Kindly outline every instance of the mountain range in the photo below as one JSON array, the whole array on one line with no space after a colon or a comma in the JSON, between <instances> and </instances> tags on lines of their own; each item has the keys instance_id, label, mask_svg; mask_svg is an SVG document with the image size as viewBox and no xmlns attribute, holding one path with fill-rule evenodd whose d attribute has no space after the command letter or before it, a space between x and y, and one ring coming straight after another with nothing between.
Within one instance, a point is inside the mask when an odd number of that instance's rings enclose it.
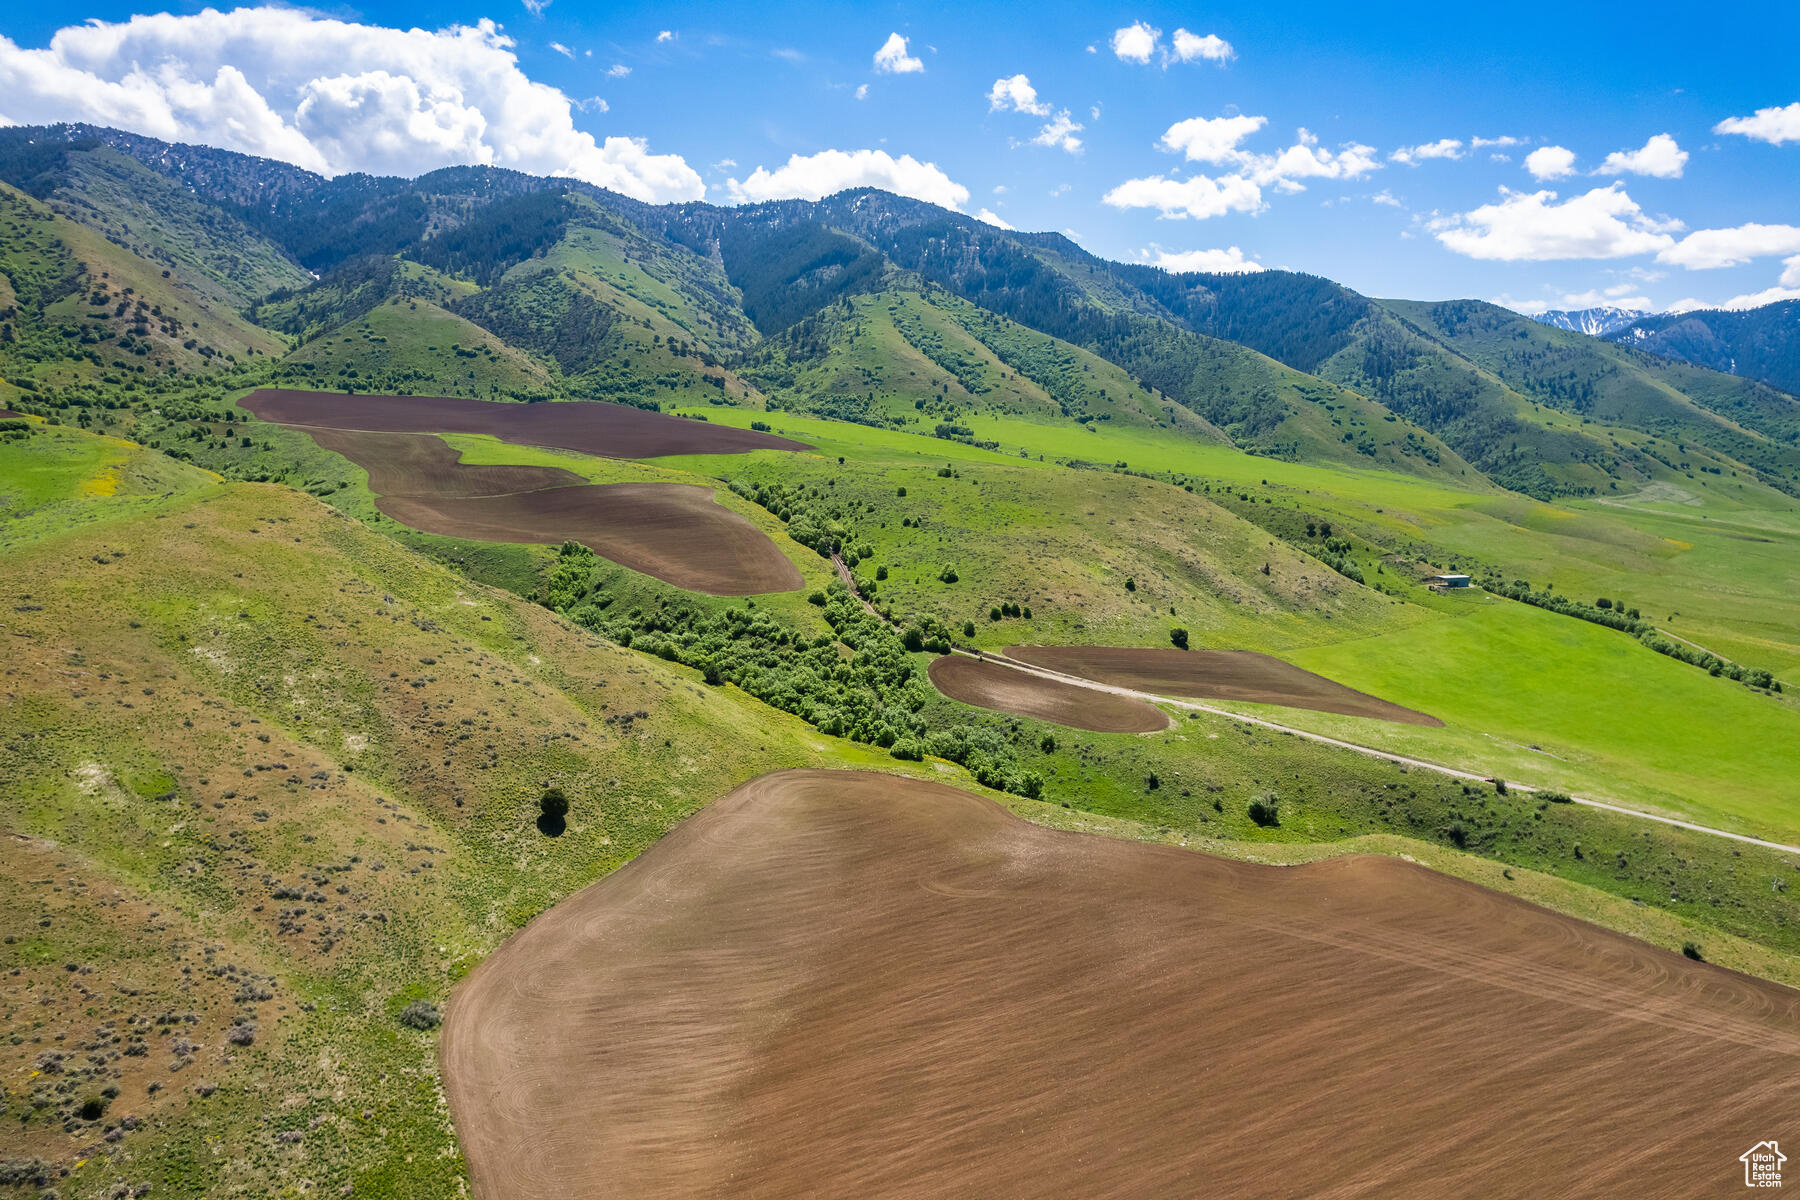
<instances>
[{"instance_id":1,"label":"mountain range","mask_svg":"<svg viewBox=\"0 0 1800 1200\"><path fill-rule=\"evenodd\" d=\"M1548 324L1475 299L1436 303L1372 299L1324 278L1279 270L1246 275L1179 274L1097 258L1059 234L1007 231L948 209L874 190L734 207L644 204L579 182L483 167L453 167L413 179L316 175L279 162L83 125L0 131L0 203L9 232L0 249L0 403L54 402L60 390L127 381L146 387L226 371L310 386L536 399L592 397L652 407L704 399L966 436L969 416L999 411L1074 423L1117 422L1278 458L1372 465L1547 498L1608 492L1672 474L1741 472L1789 494L1800 493L1800 405L1792 345L1796 304L1769 314L1568 314Z\"/></svg>"},{"instance_id":2,"label":"mountain range","mask_svg":"<svg viewBox=\"0 0 1800 1200\"><path fill-rule=\"evenodd\" d=\"M1603 337L1638 320L1655 315L1646 311L1608 306L1598 306L1573 310L1551 310L1536 315L1536 319L1545 324L1565 330Z\"/></svg>"}]
</instances>

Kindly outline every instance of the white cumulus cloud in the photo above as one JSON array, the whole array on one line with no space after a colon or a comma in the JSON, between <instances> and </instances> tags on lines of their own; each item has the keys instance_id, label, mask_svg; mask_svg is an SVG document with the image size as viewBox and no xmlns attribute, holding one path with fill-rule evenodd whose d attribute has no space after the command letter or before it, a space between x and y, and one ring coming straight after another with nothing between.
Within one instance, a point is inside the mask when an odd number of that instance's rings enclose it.
<instances>
[{"instance_id":1,"label":"white cumulus cloud","mask_svg":"<svg viewBox=\"0 0 1800 1200\"><path fill-rule=\"evenodd\" d=\"M877 72L895 74L919 73L925 70L922 60L907 53L907 39L894 31L873 56L873 64Z\"/></svg>"},{"instance_id":2,"label":"white cumulus cloud","mask_svg":"<svg viewBox=\"0 0 1800 1200\"><path fill-rule=\"evenodd\" d=\"M1085 127L1081 124L1073 121L1067 109L1061 111L1042 127L1039 133L1031 139L1033 145L1061 148L1071 154L1081 151L1082 141L1073 135Z\"/></svg>"},{"instance_id":3,"label":"white cumulus cloud","mask_svg":"<svg viewBox=\"0 0 1800 1200\"><path fill-rule=\"evenodd\" d=\"M1247 154L1242 159L1243 170L1254 182L1266 186L1272 185L1285 192L1297 192L1305 189L1299 180L1312 178L1329 179L1359 178L1382 167L1373 147L1353 142L1344 143L1335 151L1320 147L1317 137L1303 127L1297 131L1295 144L1274 155Z\"/></svg>"},{"instance_id":4,"label":"white cumulus cloud","mask_svg":"<svg viewBox=\"0 0 1800 1200\"><path fill-rule=\"evenodd\" d=\"M1407 165L1415 165L1427 159L1445 159L1454 160L1462 158L1464 153L1464 143L1459 139L1445 138L1434 142L1397 149L1390 156L1391 161Z\"/></svg>"},{"instance_id":5,"label":"white cumulus cloud","mask_svg":"<svg viewBox=\"0 0 1800 1200\"><path fill-rule=\"evenodd\" d=\"M1177 28L1172 37L1172 47L1163 46L1161 29L1141 20L1115 30L1110 39L1111 48L1115 56L1122 61L1145 65L1155 62L1165 69L1173 63L1210 62L1223 64L1235 57L1235 49L1230 43L1214 34L1199 35L1184 28Z\"/></svg>"},{"instance_id":6,"label":"white cumulus cloud","mask_svg":"<svg viewBox=\"0 0 1800 1200\"><path fill-rule=\"evenodd\" d=\"M1573 174L1576 155L1565 147L1552 145L1539 148L1527 155L1524 161L1526 168L1536 179L1543 180L1561 178Z\"/></svg>"},{"instance_id":7,"label":"white cumulus cloud","mask_svg":"<svg viewBox=\"0 0 1800 1200\"><path fill-rule=\"evenodd\" d=\"M1050 106L1039 100L1036 91L1025 74L1021 73L1013 76L996 80L988 95L990 111L1008 110L1040 116L1049 116Z\"/></svg>"},{"instance_id":8,"label":"white cumulus cloud","mask_svg":"<svg viewBox=\"0 0 1800 1200\"><path fill-rule=\"evenodd\" d=\"M832 149L808 156L792 155L786 164L772 171L760 165L741 181L732 179L725 184L733 202L744 203L793 198L816 200L846 189L865 187L878 188L957 210L969 199L969 190L951 179L933 163L919 161L904 153L897 159L884 150L843 151Z\"/></svg>"},{"instance_id":9,"label":"white cumulus cloud","mask_svg":"<svg viewBox=\"0 0 1800 1200\"><path fill-rule=\"evenodd\" d=\"M1609 154L1594 174L1616 175L1629 173L1661 178L1680 178L1690 155L1681 149L1671 135L1665 133L1651 136L1642 148L1628 151L1622 150Z\"/></svg>"},{"instance_id":10,"label":"white cumulus cloud","mask_svg":"<svg viewBox=\"0 0 1800 1200\"><path fill-rule=\"evenodd\" d=\"M614 135L601 140L573 126L571 97L522 73L511 40L491 20L434 30L393 28L325 18L297 8L246 8L179 15L164 14L65 27L42 49L25 49L0 36L0 119L20 123L87 121L173 141L195 142L278 159L329 175L358 171L405 176L452 164L483 164L577 178L651 202L701 199L705 189L699 176L680 156L651 154L643 139Z\"/></svg>"},{"instance_id":11,"label":"white cumulus cloud","mask_svg":"<svg viewBox=\"0 0 1800 1200\"><path fill-rule=\"evenodd\" d=\"M1150 260L1150 264L1171 273L1197 272L1231 274L1260 272L1265 269L1261 264L1245 257L1240 248L1234 245L1223 249L1203 249L1178 252L1167 251L1160 247L1153 247L1154 254L1145 253Z\"/></svg>"},{"instance_id":12,"label":"white cumulus cloud","mask_svg":"<svg viewBox=\"0 0 1800 1200\"><path fill-rule=\"evenodd\" d=\"M1230 43L1212 34L1198 35L1179 27L1172 36L1174 54L1181 62L1208 61L1225 63L1236 55Z\"/></svg>"},{"instance_id":13,"label":"white cumulus cloud","mask_svg":"<svg viewBox=\"0 0 1800 1200\"><path fill-rule=\"evenodd\" d=\"M553 41L549 43L549 48L567 57L572 59L574 55L573 51L567 46L559 42Z\"/></svg>"},{"instance_id":14,"label":"white cumulus cloud","mask_svg":"<svg viewBox=\"0 0 1800 1200\"><path fill-rule=\"evenodd\" d=\"M1257 184L1239 175L1233 174L1216 179L1202 175L1182 180L1158 175L1126 181L1107 192L1102 198L1104 203L1115 208L1155 208L1163 217L1205 219L1233 212L1254 212L1262 207L1262 192Z\"/></svg>"},{"instance_id":15,"label":"white cumulus cloud","mask_svg":"<svg viewBox=\"0 0 1800 1200\"><path fill-rule=\"evenodd\" d=\"M1187 160L1214 163L1236 161L1240 154L1239 146L1243 139L1261 130L1266 125L1266 117L1240 115L1212 118L1195 117L1181 121L1169 127L1162 136L1160 144L1166 149L1184 154Z\"/></svg>"},{"instance_id":16,"label":"white cumulus cloud","mask_svg":"<svg viewBox=\"0 0 1800 1200\"><path fill-rule=\"evenodd\" d=\"M672 41L677 36L672 30L660 30L656 36L655 41L658 43L666 43Z\"/></svg>"},{"instance_id":17,"label":"white cumulus cloud","mask_svg":"<svg viewBox=\"0 0 1800 1200\"><path fill-rule=\"evenodd\" d=\"M1275 153L1260 153L1244 148L1241 141L1267 123L1260 115L1220 118L1193 118L1171 126L1160 141L1164 148L1181 152L1192 161L1203 161L1232 168L1220 176L1196 175L1184 180L1160 175L1128 180L1107 192L1102 201L1116 208L1153 207L1166 217L1203 219L1231 212L1254 212L1262 208L1264 187L1284 193L1305 191L1303 180L1358 178L1382 167L1374 148L1358 143L1346 143L1334 150L1321 147L1316 136L1301 127L1292 146Z\"/></svg>"},{"instance_id":18,"label":"white cumulus cloud","mask_svg":"<svg viewBox=\"0 0 1800 1200\"><path fill-rule=\"evenodd\" d=\"M1649 217L1618 183L1558 203L1555 191L1520 193L1501 188L1501 200L1458 215L1434 220L1429 227L1440 242L1450 249L1471 258L1504 261L1616 258L1665 250L1674 244L1672 233L1681 229L1680 222Z\"/></svg>"},{"instance_id":19,"label":"white cumulus cloud","mask_svg":"<svg viewBox=\"0 0 1800 1200\"><path fill-rule=\"evenodd\" d=\"M1736 134L1778 145L1791 141L1800 141L1800 101L1782 107L1759 108L1752 116L1728 118L1714 126L1713 133Z\"/></svg>"},{"instance_id":20,"label":"white cumulus cloud","mask_svg":"<svg viewBox=\"0 0 1800 1200\"><path fill-rule=\"evenodd\" d=\"M1604 289L1590 289L1584 292L1563 294L1557 302L1557 307L1568 310L1601 307L1612 307L1635 310L1653 310L1655 305L1649 298L1641 295L1630 295L1631 285L1617 285Z\"/></svg>"},{"instance_id":21,"label":"white cumulus cloud","mask_svg":"<svg viewBox=\"0 0 1800 1200\"><path fill-rule=\"evenodd\" d=\"M1111 38L1111 50L1120 60L1142 64L1148 64L1158 51L1162 31L1140 20L1130 25L1116 29Z\"/></svg>"},{"instance_id":22,"label":"white cumulus cloud","mask_svg":"<svg viewBox=\"0 0 1800 1200\"><path fill-rule=\"evenodd\" d=\"M1695 230L1657 255L1660 262L1692 269L1714 269L1741 265L1757 258L1800 253L1800 225L1748 223L1737 227Z\"/></svg>"},{"instance_id":23,"label":"white cumulus cloud","mask_svg":"<svg viewBox=\"0 0 1800 1200\"><path fill-rule=\"evenodd\" d=\"M1004 230L1014 230L1014 226L987 208L982 208L976 215L976 219Z\"/></svg>"}]
</instances>

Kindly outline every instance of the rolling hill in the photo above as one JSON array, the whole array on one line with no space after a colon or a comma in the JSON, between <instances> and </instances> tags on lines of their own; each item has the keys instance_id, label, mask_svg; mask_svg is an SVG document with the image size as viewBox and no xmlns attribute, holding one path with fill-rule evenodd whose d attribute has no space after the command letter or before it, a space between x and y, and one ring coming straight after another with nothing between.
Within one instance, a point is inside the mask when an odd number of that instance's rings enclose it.
<instances>
[{"instance_id":1,"label":"rolling hill","mask_svg":"<svg viewBox=\"0 0 1800 1200\"><path fill-rule=\"evenodd\" d=\"M69 1196L456 1195L470 1185L438 1037L461 980L515 933L753 779L797 767L905 775L1055 829L1157 842L1149 862L1195 851L1280 864L1364 854L1398 857L1638 938L1634 958L1681 980L1723 968L1800 981L1800 929L1790 897L1800 813L1791 749L1800 734L1800 425L1790 396L1745 379L1539 324L1483 303L1375 300L1306 274L1180 275L1093 258L1061 235L1017 233L880 191L739 207L645 205L568 180L462 167L408 179L339 176L87 126L0 132L0 779L0 905L23 916L0 948L0 1185ZM1267 685L1104 695L1134 720L1111 723L1090 683L1021 669L1054 650L1265 672L1359 704L1313 707ZM728 563L750 545L770 572L720 592L616 551L622 526L683 563ZM959 878L904 881L931 904L987 904ZM1315 935L1250 904L1259 938ZM957 669L1002 685L1008 704L945 683ZM1543 942L1525 936L1507 953L1538 963ZM1437 587L1448 570L1486 586Z\"/></svg>"}]
</instances>

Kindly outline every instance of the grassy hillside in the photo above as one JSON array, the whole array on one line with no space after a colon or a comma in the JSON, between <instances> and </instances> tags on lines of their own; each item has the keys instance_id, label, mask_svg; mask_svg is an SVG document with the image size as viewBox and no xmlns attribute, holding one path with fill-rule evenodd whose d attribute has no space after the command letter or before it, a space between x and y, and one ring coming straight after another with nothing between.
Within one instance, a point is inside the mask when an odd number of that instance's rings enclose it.
<instances>
[{"instance_id":1,"label":"grassy hillside","mask_svg":"<svg viewBox=\"0 0 1800 1200\"><path fill-rule=\"evenodd\" d=\"M456 309L513 345L529 351L559 375L569 396L647 403L706 399L761 403L737 373L721 365L721 356L734 356L755 334L731 300L731 289L714 266L676 247L651 248L639 231L625 232L618 220L585 205L580 222L572 222L560 240L535 257L511 267L489 287L461 301Z\"/></svg>"},{"instance_id":2,"label":"grassy hillside","mask_svg":"<svg viewBox=\"0 0 1800 1200\"><path fill-rule=\"evenodd\" d=\"M1158 398L1120 369L1084 351L990 313L934 287L899 274L880 290L844 299L809 316L768 343L745 370L782 407L853 420L945 431L945 436L967 438L966 418L980 414L1020 414L1085 424L1115 421L1223 443L1225 435L1188 409Z\"/></svg>"},{"instance_id":3,"label":"grassy hillside","mask_svg":"<svg viewBox=\"0 0 1800 1200\"><path fill-rule=\"evenodd\" d=\"M1690 447L1697 445L1757 472L1765 481L1793 492L1800 484L1800 399L1761 384L1635 352L1585 335L1552 328L1502 308L1474 301L1435 303L1393 301L1384 306L1424 329L1476 365L1538 403L1598 423L1629 427L1657 434L1683 458L1699 458Z\"/></svg>"},{"instance_id":4,"label":"grassy hillside","mask_svg":"<svg viewBox=\"0 0 1800 1200\"><path fill-rule=\"evenodd\" d=\"M646 658L597 642L542 611L474 585L290 490L262 485L212 485L190 471L191 487L126 513L113 499L85 501L118 514L91 525L79 512L3 557L11 688L0 713L7 900L33 920L0 954L9 972L0 1003L9 1030L0 1157L73 1162L77 1149L130 1115L129 1130L57 1186L67 1196L101 1193L120 1179L153 1183L157 1194L263 1195L303 1186L378 1195L440 1196L457 1190L462 1171L437 1089L431 1037L396 1020L411 1001L441 1001L452 982L508 932L566 893L629 858L680 816L747 777L779 765L892 763ZM538 791L553 781L576 797L567 834L551 839L533 826ZM36 880L80 878L66 898ZM75 1111L91 1097L102 1114L89 1121Z\"/></svg>"},{"instance_id":5,"label":"grassy hillside","mask_svg":"<svg viewBox=\"0 0 1800 1200\"><path fill-rule=\"evenodd\" d=\"M243 309L273 291L304 284L310 277L283 252L236 217L206 203L162 175L109 147L69 151L54 190L37 193L53 210L100 233L107 240L171 271L208 300Z\"/></svg>"},{"instance_id":6,"label":"grassy hillside","mask_svg":"<svg viewBox=\"0 0 1800 1200\"><path fill-rule=\"evenodd\" d=\"M967 781L941 759L915 764L826 733L652 653L627 649L410 551L382 533L283 486L228 483L128 442L36 423L0 438L6 688L0 695L0 901L22 917L0 954L0 1016L14 1036L0 1050L0 1157L19 1181L82 1199L149 1184L153 1196L258 1196L305 1191L403 1197L456 1195L464 1177L438 1083L433 1020L451 985L511 931L575 889L626 862L680 818L754 774L786 766L851 766ZM988 714L927 694L920 715L974 731L1044 776L1046 801L1007 800L1031 820L1284 862L1349 850L1405 854L1672 946L1694 940L1715 961L1790 979L1800 931L1773 880L1792 872L1780 855L1401 770L1351 753L1197 714L1160 735L1089 734ZM1197 603L1258 555L1252 527L1164 484L1012 460L967 445L785 415L777 419L837 430L808 461L812 488L863 510L878 552L858 569L892 563L896 595L911 604L907 570L939 555L934 521L960 521L1020 574L1082 569L1027 530L1001 538L996 514L1042 493L1049 537L1103 556L1102 574L1144 561L1145 594L1091 605L1115 632L1161 625L1153 611L1188 572ZM701 648L711 629L825 631L819 610L798 597L757 616L743 602L700 598L598 563L559 603L605 622L647 620ZM1365 631L1388 598L1361 598L1278 546L1232 608ZM649 465L601 462L458 438L472 460L542 455L600 478L670 476L705 460ZM556 837L537 826L537 796L553 784L575 802ZM1122 526L1080 507L1095 491L1143 520ZM1280 825L1260 828L1246 815L1253 796L1279 802ZM888 535L879 522L903 503L928 517ZM865 660L818 639L848 681ZM1045 601L1046 629L1062 628L1061 597ZM969 584L1007 587L997 571ZM737 458L731 474L769 465Z\"/></svg>"},{"instance_id":7,"label":"grassy hillside","mask_svg":"<svg viewBox=\"0 0 1800 1200\"><path fill-rule=\"evenodd\" d=\"M205 372L218 360L239 361L256 354L280 354L285 347L280 335L251 325L226 300L210 298L175 269L162 267L110 242L93 230L57 215L48 206L5 184L0 184L0 274L5 276L12 300L0 313L0 371L14 383L56 386L104 378L108 374L158 375Z\"/></svg>"},{"instance_id":8,"label":"grassy hillside","mask_svg":"<svg viewBox=\"0 0 1800 1200\"><path fill-rule=\"evenodd\" d=\"M313 338L284 358L275 378L314 388L379 392L438 393L492 399L544 398L556 390L552 374L528 355L464 317L428 299L396 296L371 308L359 317Z\"/></svg>"}]
</instances>

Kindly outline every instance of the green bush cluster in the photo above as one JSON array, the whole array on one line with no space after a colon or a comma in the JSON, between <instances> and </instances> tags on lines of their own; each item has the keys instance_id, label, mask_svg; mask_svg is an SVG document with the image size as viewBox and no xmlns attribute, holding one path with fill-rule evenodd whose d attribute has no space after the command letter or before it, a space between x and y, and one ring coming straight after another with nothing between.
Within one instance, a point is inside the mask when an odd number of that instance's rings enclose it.
<instances>
[{"instance_id":1,"label":"green bush cluster","mask_svg":"<svg viewBox=\"0 0 1800 1200\"><path fill-rule=\"evenodd\" d=\"M822 615L833 633L809 637L779 622L771 612L747 605L710 613L667 599L653 609L637 606L622 614L603 590L601 561L587 547L565 542L539 598L550 608L620 644L702 671L709 682L730 682L765 703L803 718L826 734L885 748L897 758L917 760L928 754L964 765L982 785L1034 798L1042 795L1042 778L1022 769L1007 733L985 725L933 724L921 713L934 694L911 652L949 653L951 631L935 618L925 617L898 631L869 611L837 580L828 585ZM838 642L853 652L847 660L839 651Z\"/></svg>"}]
</instances>

